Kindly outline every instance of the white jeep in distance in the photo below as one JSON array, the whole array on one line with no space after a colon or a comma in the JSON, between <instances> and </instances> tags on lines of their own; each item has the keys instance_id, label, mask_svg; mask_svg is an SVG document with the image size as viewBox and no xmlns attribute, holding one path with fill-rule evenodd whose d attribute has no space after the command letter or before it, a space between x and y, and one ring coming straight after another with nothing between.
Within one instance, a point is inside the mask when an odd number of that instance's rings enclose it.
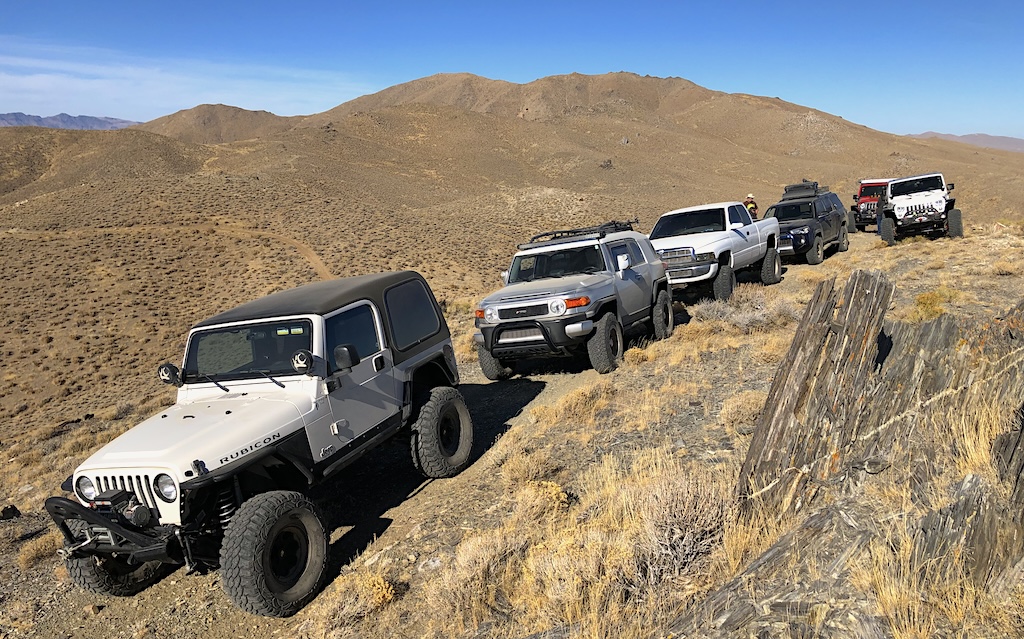
<instances>
[{"instance_id":1,"label":"white jeep in distance","mask_svg":"<svg viewBox=\"0 0 1024 639\"><path fill-rule=\"evenodd\" d=\"M414 464L429 478L451 477L469 465L474 434L470 414L458 389L459 376L448 328L430 287L417 272L403 271L320 282L268 295L200 322L190 331L181 369L169 363L159 366L160 379L178 387L176 403L131 429L90 456L61 487L79 498L50 497L44 505L66 539L61 553L72 579L85 589L105 595L130 596L153 584L172 566L184 564L192 571L219 568L226 593L241 609L267 616L291 616L312 599L324 581L328 550L326 526L318 509L303 493L394 435L409 436Z\"/></svg>"},{"instance_id":2,"label":"white jeep in distance","mask_svg":"<svg viewBox=\"0 0 1024 639\"><path fill-rule=\"evenodd\" d=\"M723 300L731 298L736 281L735 272L746 269L756 270L763 284L774 284L781 281L781 262L779 251L780 224L774 217L755 221L741 202L724 202L688 207L667 212L660 217L649 236L654 247L666 265L669 282L676 292L690 286L708 289L716 299Z\"/></svg>"},{"instance_id":3,"label":"white jeep in distance","mask_svg":"<svg viewBox=\"0 0 1024 639\"><path fill-rule=\"evenodd\" d=\"M919 234L944 235L953 238L963 237L963 224L961 211L955 208L955 198L949 196L955 185L946 182L942 173L931 173L889 180L877 204L881 219L879 231L882 239L891 247L902 237Z\"/></svg>"}]
</instances>

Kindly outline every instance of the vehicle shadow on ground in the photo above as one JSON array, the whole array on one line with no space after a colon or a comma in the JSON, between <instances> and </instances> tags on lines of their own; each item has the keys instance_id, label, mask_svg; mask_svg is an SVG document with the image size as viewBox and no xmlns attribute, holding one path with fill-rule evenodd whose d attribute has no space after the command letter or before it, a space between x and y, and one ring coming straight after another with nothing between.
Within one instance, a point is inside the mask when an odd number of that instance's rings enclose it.
<instances>
[{"instance_id":1,"label":"vehicle shadow on ground","mask_svg":"<svg viewBox=\"0 0 1024 639\"><path fill-rule=\"evenodd\" d=\"M408 437L400 434L363 457L324 483L310 491L310 496L322 511L328 530L333 531L328 570L331 578L363 552L373 541L387 530L393 521L383 515L416 495L428 482L413 466ZM474 425L474 442L470 463L475 463L509 427L509 422L544 389L546 383L527 379L513 379L495 384L464 384L459 387L468 404ZM339 530L344 532L334 540Z\"/></svg>"}]
</instances>

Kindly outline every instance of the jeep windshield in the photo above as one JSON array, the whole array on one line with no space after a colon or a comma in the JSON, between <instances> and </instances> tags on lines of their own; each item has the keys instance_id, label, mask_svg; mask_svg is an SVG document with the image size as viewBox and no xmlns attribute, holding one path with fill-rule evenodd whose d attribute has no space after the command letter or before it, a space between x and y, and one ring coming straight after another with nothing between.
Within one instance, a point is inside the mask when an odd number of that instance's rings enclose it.
<instances>
[{"instance_id":1,"label":"jeep windshield","mask_svg":"<svg viewBox=\"0 0 1024 639\"><path fill-rule=\"evenodd\" d=\"M810 202L794 203L774 205L767 210L765 218L773 217L777 218L779 222L793 221L812 218L812 206Z\"/></svg>"},{"instance_id":2,"label":"jeep windshield","mask_svg":"<svg viewBox=\"0 0 1024 639\"><path fill-rule=\"evenodd\" d=\"M879 198L884 192L887 185L872 185L870 186L865 186L861 187L859 195L860 199L867 198Z\"/></svg>"},{"instance_id":3,"label":"jeep windshield","mask_svg":"<svg viewBox=\"0 0 1024 639\"><path fill-rule=\"evenodd\" d=\"M709 209L685 212L662 216L657 222L650 235L651 240L674 236L695 234L708 232L725 231L725 210L720 208Z\"/></svg>"},{"instance_id":4,"label":"jeep windshield","mask_svg":"<svg viewBox=\"0 0 1024 639\"><path fill-rule=\"evenodd\" d=\"M183 383L212 382L231 380L253 379L297 374L291 364L291 356L299 349L312 350L312 324L308 319L266 322L206 330L195 333L189 341L182 378Z\"/></svg>"},{"instance_id":5,"label":"jeep windshield","mask_svg":"<svg viewBox=\"0 0 1024 639\"><path fill-rule=\"evenodd\" d=\"M943 187L942 178L936 175L924 177L903 181L891 183L891 195L894 197L935 190L941 190Z\"/></svg>"},{"instance_id":6,"label":"jeep windshield","mask_svg":"<svg viewBox=\"0 0 1024 639\"><path fill-rule=\"evenodd\" d=\"M516 256L509 272L508 284L531 281L537 279L560 277L578 274L594 273L606 270L604 258L598 245L589 245L558 249L549 251Z\"/></svg>"}]
</instances>

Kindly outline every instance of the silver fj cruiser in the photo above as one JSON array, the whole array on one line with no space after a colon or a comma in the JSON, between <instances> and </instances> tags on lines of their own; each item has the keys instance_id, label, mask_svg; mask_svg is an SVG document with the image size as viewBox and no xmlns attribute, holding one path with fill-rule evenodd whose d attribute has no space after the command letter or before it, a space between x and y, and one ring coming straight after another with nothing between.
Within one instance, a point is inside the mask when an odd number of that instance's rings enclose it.
<instances>
[{"instance_id":1,"label":"silver fj cruiser","mask_svg":"<svg viewBox=\"0 0 1024 639\"><path fill-rule=\"evenodd\" d=\"M178 388L176 404L147 419L96 452L77 468L62 488L78 498L50 497L44 505L66 540L61 553L71 578L85 589L105 595L130 596L153 584L173 566L185 564L192 571L220 568L223 590L245 611L268 616L289 616L309 602L324 582L328 551L327 528L317 507L303 494L309 486L323 481L393 435L409 437L415 466L429 478L451 477L469 465L474 433L470 414L458 389L459 377L448 328L432 291L419 273L404 271L318 282L266 296L200 322L190 330L181 369L169 363L159 366L160 379Z\"/></svg>"},{"instance_id":2,"label":"silver fj cruiser","mask_svg":"<svg viewBox=\"0 0 1024 639\"><path fill-rule=\"evenodd\" d=\"M632 222L613 222L598 226L541 233L520 245L509 270L501 273L505 287L481 300L476 312L476 342L481 369L489 380L503 379L512 375L518 359L574 355L586 352L592 367L602 374L615 369L623 354L623 329L643 322L658 340L668 337L673 328L672 300L664 264L646 236L633 230Z\"/></svg>"}]
</instances>

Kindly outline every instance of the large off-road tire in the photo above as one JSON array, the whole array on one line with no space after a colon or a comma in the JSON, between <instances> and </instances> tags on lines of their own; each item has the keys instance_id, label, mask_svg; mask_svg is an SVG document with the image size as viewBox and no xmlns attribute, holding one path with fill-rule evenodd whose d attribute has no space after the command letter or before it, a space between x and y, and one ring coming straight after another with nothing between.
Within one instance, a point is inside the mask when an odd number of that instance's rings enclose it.
<instances>
[{"instance_id":1,"label":"large off-road tire","mask_svg":"<svg viewBox=\"0 0 1024 639\"><path fill-rule=\"evenodd\" d=\"M411 447L414 465L427 478L445 478L455 476L469 465L474 436L472 420L464 398L456 388L442 386L433 388L420 406L417 419L412 428Z\"/></svg>"},{"instance_id":2,"label":"large off-road tire","mask_svg":"<svg viewBox=\"0 0 1024 639\"><path fill-rule=\"evenodd\" d=\"M781 258L776 248L770 247L766 250L766 254L761 263L760 272L760 280L763 285L770 285L779 283L782 278L782 273Z\"/></svg>"},{"instance_id":3,"label":"large off-road tire","mask_svg":"<svg viewBox=\"0 0 1024 639\"><path fill-rule=\"evenodd\" d=\"M947 221L948 228L947 233L950 238L960 238L964 237L962 214L960 210L955 208L949 211Z\"/></svg>"},{"instance_id":4,"label":"large off-road tire","mask_svg":"<svg viewBox=\"0 0 1024 639\"><path fill-rule=\"evenodd\" d=\"M90 592L103 595L126 597L135 595L152 585L172 570L173 566L156 561L141 563L133 563L122 559L104 556L88 556L86 557L68 557L64 561L70 577L75 584ZM75 536L84 539L86 524L80 520L65 520Z\"/></svg>"},{"instance_id":5,"label":"large off-road tire","mask_svg":"<svg viewBox=\"0 0 1024 639\"><path fill-rule=\"evenodd\" d=\"M891 218L887 217L883 217L880 228L880 238L886 242L888 246L892 246L896 244L895 229L895 221Z\"/></svg>"},{"instance_id":6,"label":"large off-road tire","mask_svg":"<svg viewBox=\"0 0 1024 639\"><path fill-rule=\"evenodd\" d=\"M651 316L652 330L655 339L662 340L671 336L674 328L674 318L673 305L671 297L667 290L661 290L657 295Z\"/></svg>"},{"instance_id":7,"label":"large off-road tire","mask_svg":"<svg viewBox=\"0 0 1024 639\"><path fill-rule=\"evenodd\" d=\"M509 379L514 373L514 363L505 362L496 358L482 345L478 345L477 349L478 355L478 359L482 372L487 379L494 381Z\"/></svg>"},{"instance_id":8,"label":"large off-road tire","mask_svg":"<svg viewBox=\"0 0 1024 639\"><path fill-rule=\"evenodd\" d=\"M837 246L839 252L845 252L849 250L849 240L848 231L846 227L841 227L840 230L838 244L838 248Z\"/></svg>"},{"instance_id":9,"label":"large off-road tire","mask_svg":"<svg viewBox=\"0 0 1024 639\"><path fill-rule=\"evenodd\" d=\"M285 617L293 615L310 602L323 585L328 557L328 541L322 517L313 503L301 493L289 491L273 491L254 495L241 505L225 530L220 553L220 567L222 586L229 598L241 609L254 614L273 617Z\"/></svg>"},{"instance_id":10,"label":"large off-road tire","mask_svg":"<svg viewBox=\"0 0 1024 639\"><path fill-rule=\"evenodd\" d=\"M854 214L850 213L847 217L847 222L846 226L849 233L854 233L858 232L859 228L856 223L856 219Z\"/></svg>"},{"instance_id":11,"label":"large off-road tire","mask_svg":"<svg viewBox=\"0 0 1024 639\"><path fill-rule=\"evenodd\" d=\"M623 355L623 340L622 329L614 313L606 312L595 325L595 330L587 342L587 349L589 360L594 370L601 374L609 373L616 368Z\"/></svg>"},{"instance_id":12,"label":"large off-road tire","mask_svg":"<svg viewBox=\"0 0 1024 639\"><path fill-rule=\"evenodd\" d=\"M712 291L714 299L719 300L727 300L731 298L736 284L735 272L731 266L727 264L721 264L712 284Z\"/></svg>"},{"instance_id":13,"label":"large off-road tire","mask_svg":"<svg viewBox=\"0 0 1024 639\"><path fill-rule=\"evenodd\" d=\"M821 264L824 258L824 254L823 241L821 235L816 235L813 241L810 249L805 255L807 263L813 265Z\"/></svg>"}]
</instances>

